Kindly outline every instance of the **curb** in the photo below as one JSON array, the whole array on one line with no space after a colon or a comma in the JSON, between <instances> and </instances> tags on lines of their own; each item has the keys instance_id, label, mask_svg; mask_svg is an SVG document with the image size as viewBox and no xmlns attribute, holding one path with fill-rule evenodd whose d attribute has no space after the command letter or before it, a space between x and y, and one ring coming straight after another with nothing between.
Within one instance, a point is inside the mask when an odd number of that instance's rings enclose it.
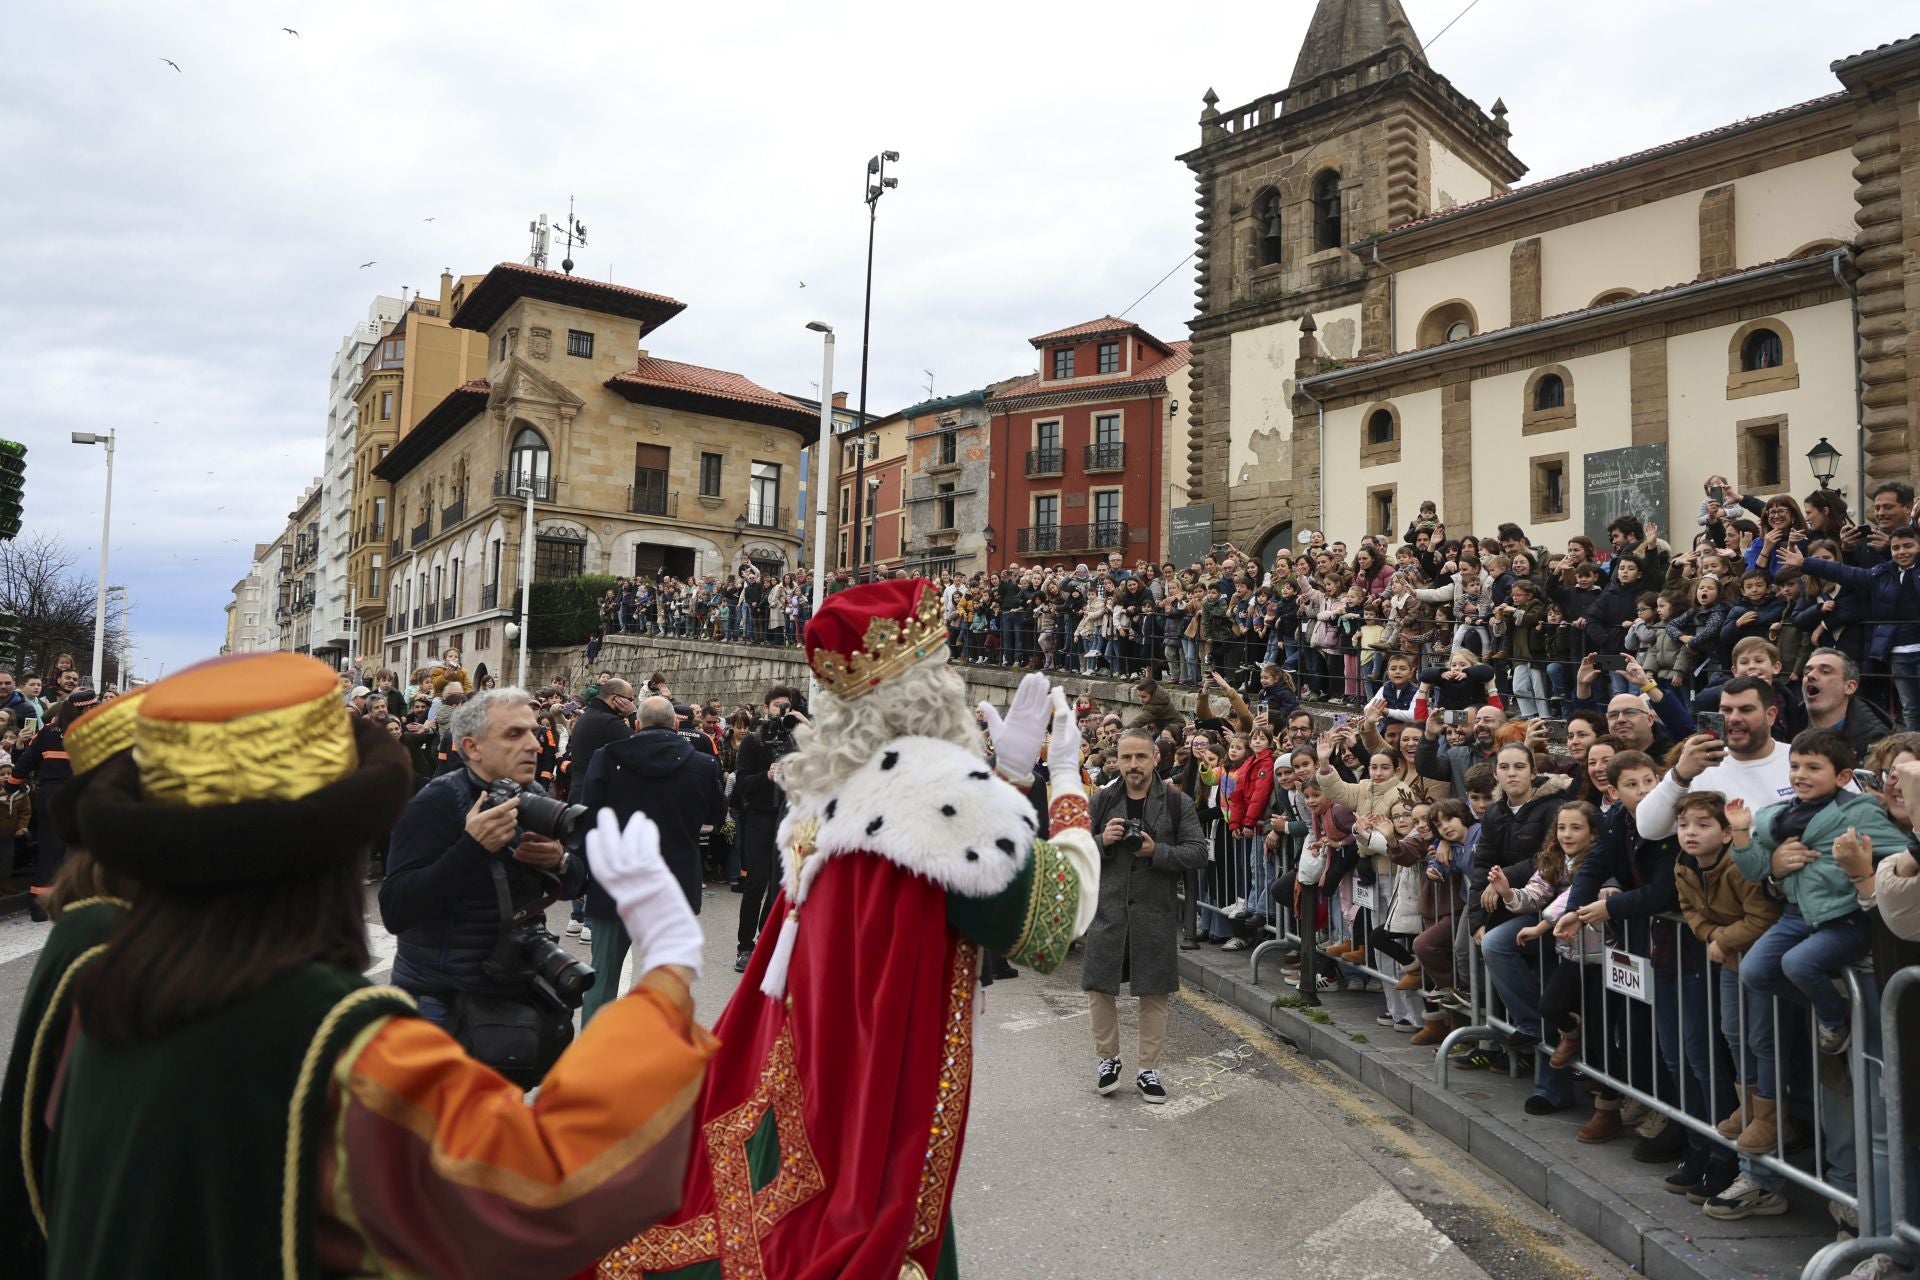
<instances>
[{"instance_id":1,"label":"curb","mask_svg":"<svg viewBox=\"0 0 1920 1280\"><path fill-rule=\"evenodd\" d=\"M1683 1231L1635 1206L1624 1195L1529 1137L1499 1115L1437 1086L1430 1073L1413 1071L1352 1040L1338 1024L1319 1024L1293 1009L1273 1004L1274 994L1242 979L1209 967L1182 953L1178 956L1181 980L1239 1010L1309 1057L1324 1060L1448 1139L1542 1206L1652 1280L1752 1280L1753 1264L1730 1265Z\"/></svg>"}]
</instances>

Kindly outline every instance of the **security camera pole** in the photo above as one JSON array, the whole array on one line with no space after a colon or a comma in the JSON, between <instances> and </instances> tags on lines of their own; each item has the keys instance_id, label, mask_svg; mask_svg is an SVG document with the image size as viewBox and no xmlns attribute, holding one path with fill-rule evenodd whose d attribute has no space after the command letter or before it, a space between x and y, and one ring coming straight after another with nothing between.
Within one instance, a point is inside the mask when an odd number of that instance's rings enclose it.
<instances>
[{"instance_id":1,"label":"security camera pole","mask_svg":"<svg viewBox=\"0 0 1920 1280\"><path fill-rule=\"evenodd\" d=\"M874 249L878 201L887 189L897 187L897 179L885 176L886 163L899 161L898 151L885 150L870 159L867 166L868 180L865 199L869 207L870 219L863 316L860 390L855 433L865 433L867 421L868 362ZM854 541L851 558L857 577L862 560L862 548L859 543L862 527L861 503L864 492L865 435L861 435L861 444L856 449L856 475L853 490L852 537Z\"/></svg>"}]
</instances>

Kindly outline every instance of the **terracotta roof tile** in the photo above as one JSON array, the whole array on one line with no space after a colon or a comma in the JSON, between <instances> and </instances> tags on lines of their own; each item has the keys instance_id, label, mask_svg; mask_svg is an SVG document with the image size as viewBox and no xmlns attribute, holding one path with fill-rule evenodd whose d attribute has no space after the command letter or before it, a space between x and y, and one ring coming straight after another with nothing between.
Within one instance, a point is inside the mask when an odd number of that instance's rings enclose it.
<instances>
[{"instance_id":1,"label":"terracotta roof tile","mask_svg":"<svg viewBox=\"0 0 1920 1280\"><path fill-rule=\"evenodd\" d=\"M741 374L652 357L640 359L636 368L615 376L611 383L686 391L767 407L799 411L799 407L788 397L755 384Z\"/></svg>"},{"instance_id":2,"label":"terracotta roof tile","mask_svg":"<svg viewBox=\"0 0 1920 1280\"><path fill-rule=\"evenodd\" d=\"M1624 167L1707 142L1716 138L1797 114L1814 110L1845 100L1850 94L1840 91L1742 119L1695 134L1549 178L1519 186L1390 227L1385 235L1390 236L1460 217L1479 210L1569 184L1583 178Z\"/></svg>"},{"instance_id":3,"label":"terracotta roof tile","mask_svg":"<svg viewBox=\"0 0 1920 1280\"><path fill-rule=\"evenodd\" d=\"M1104 393L1131 393L1143 384L1162 379L1186 366L1190 360L1190 342L1184 340L1169 344L1170 354L1127 378L1107 381L1069 382L1046 382L1038 371L1010 381L992 390L989 399L995 401L1009 401L1028 397L1060 395L1080 399Z\"/></svg>"},{"instance_id":4,"label":"terracotta roof tile","mask_svg":"<svg viewBox=\"0 0 1920 1280\"><path fill-rule=\"evenodd\" d=\"M1837 60L1830 65L1830 69L1836 72L1893 51L1902 50L1920 43L1920 33L1906 37L1886 42L1867 50Z\"/></svg>"},{"instance_id":5,"label":"terracotta roof tile","mask_svg":"<svg viewBox=\"0 0 1920 1280\"><path fill-rule=\"evenodd\" d=\"M1100 318L1030 338L1030 342L1035 345L1067 339L1128 330L1138 328L1134 323L1109 315Z\"/></svg>"}]
</instances>

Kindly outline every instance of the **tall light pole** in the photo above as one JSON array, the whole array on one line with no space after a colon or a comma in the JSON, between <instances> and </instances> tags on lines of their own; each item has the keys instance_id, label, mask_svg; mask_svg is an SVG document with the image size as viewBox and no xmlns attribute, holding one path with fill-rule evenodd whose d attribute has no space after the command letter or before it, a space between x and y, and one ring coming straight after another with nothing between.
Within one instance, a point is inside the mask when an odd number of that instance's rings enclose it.
<instances>
[{"instance_id":1,"label":"tall light pole","mask_svg":"<svg viewBox=\"0 0 1920 1280\"><path fill-rule=\"evenodd\" d=\"M868 581L877 580L877 495L882 483L879 475L867 479L869 534L867 541L868 559Z\"/></svg>"},{"instance_id":2,"label":"tall light pole","mask_svg":"<svg viewBox=\"0 0 1920 1280\"><path fill-rule=\"evenodd\" d=\"M886 190L897 187L897 179L884 176L887 162L899 162L898 151L885 150L868 160L865 200L869 207L870 219L863 313L860 389L856 429L864 432L867 422L868 362L874 249L878 202ZM853 488L854 508L852 526L855 541L853 560L857 571L861 558L858 543L862 522L860 504L864 489L865 453L856 454L856 476Z\"/></svg>"},{"instance_id":3,"label":"tall light pole","mask_svg":"<svg viewBox=\"0 0 1920 1280\"><path fill-rule=\"evenodd\" d=\"M814 479L816 502L811 613L817 614L823 601L825 574L824 560L827 555L829 502L837 476L838 445L833 432L833 371L835 348L834 328L824 322L814 321L807 324L806 329L822 334L823 350L823 368L820 392L820 442L821 472Z\"/></svg>"},{"instance_id":4,"label":"tall light pole","mask_svg":"<svg viewBox=\"0 0 1920 1280\"><path fill-rule=\"evenodd\" d=\"M92 684L97 693L100 689L104 671L104 639L106 624L106 599L108 584L108 565L114 453L116 445L116 431L112 429L105 435L75 431L70 436L73 443L83 445L104 445L106 452L106 482L96 602L96 615L92 665Z\"/></svg>"},{"instance_id":5,"label":"tall light pole","mask_svg":"<svg viewBox=\"0 0 1920 1280\"><path fill-rule=\"evenodd\" d=\"M516 686L526 690L528 659L530 590L533 558L534 500L535 493L534 475L527 474L520 477L520 492L525 495L526 502L523 526L521 565L519 634L520 646Z\"/></svg>"}]
</instances>

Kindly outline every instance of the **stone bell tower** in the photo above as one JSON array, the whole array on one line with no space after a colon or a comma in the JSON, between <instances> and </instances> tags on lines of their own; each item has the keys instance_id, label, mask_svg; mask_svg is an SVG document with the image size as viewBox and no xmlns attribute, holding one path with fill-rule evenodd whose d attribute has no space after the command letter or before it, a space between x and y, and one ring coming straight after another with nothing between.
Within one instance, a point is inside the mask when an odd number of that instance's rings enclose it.
<instances>
[{"instance_id":1,"label":"stone bell tower","mask_svg":"<svg viewBox=\"0 0 1920 1280\"><path fill-rule=\"evenodd\" d=\"M1303 315L1314 317L1319 356L1350 361L1389 354L1391 302L1385 272L1371 269L1363 242L1394 225L1504 190L1526 170L1510 151L1503 103L1486 114L1431 67L1399 0L1318 0L1288 85L1243 105L1222 111L1212 88L1204 96L1199 147L1179 157L1194 173L1196 185L1196 315L1192 323L1187 462L1190 502L1212 504L1214 534L1251 552L1285 544L1292 530L1294 488L1311 494L1318 484L1318 440L1294 438L1292 397Z\"/></svg>"}]
</instances>

